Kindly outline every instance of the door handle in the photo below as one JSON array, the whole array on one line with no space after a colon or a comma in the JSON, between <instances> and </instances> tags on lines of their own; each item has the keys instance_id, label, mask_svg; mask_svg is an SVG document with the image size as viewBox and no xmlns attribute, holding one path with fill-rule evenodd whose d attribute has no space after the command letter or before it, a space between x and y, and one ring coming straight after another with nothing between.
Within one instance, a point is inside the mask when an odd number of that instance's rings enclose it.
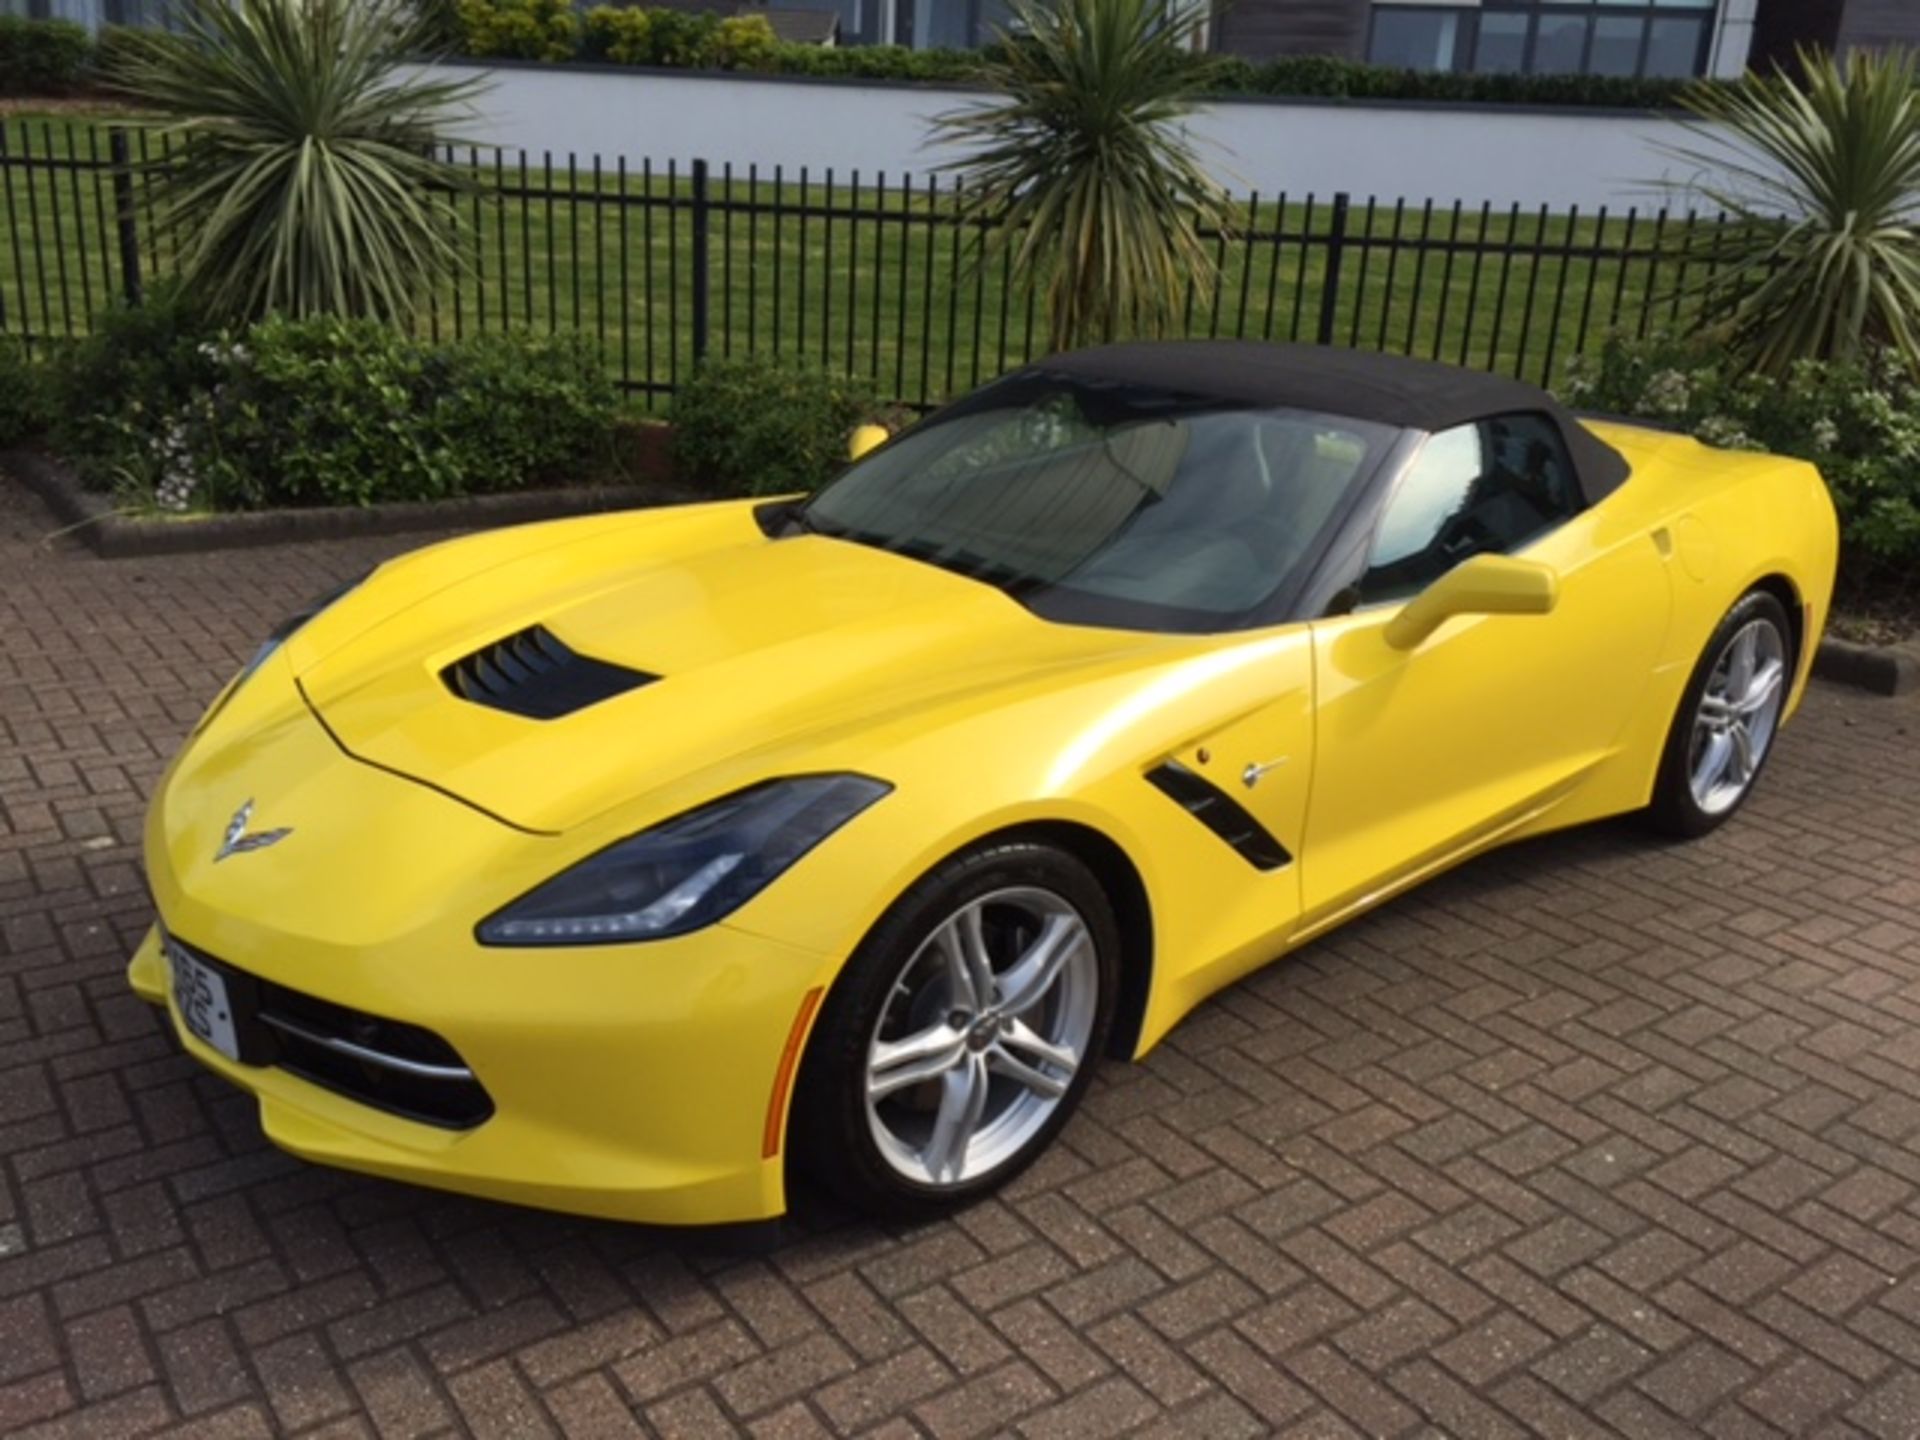
<instances>
[{"instance_id":1,"label":"door handle","mask_svg":"<svg viewBox=\"0 0 1920 1440\"><path fill-rule=\"evenodd\" d=\"M1245 766L1241 774L1241 779L1244 786L1250 789L1255 787L1263 776L1285 764L1290 757L1283 756L1264 763L1250 762Z\"/></svg>"}]
</instances>

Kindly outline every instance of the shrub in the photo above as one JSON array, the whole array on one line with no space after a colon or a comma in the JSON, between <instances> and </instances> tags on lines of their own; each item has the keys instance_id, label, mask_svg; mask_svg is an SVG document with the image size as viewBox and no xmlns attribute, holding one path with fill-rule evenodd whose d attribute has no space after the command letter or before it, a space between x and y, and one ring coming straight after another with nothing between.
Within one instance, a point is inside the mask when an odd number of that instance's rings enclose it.
<instances>
[{"instance_id":1,"label":"shrub","mask_svg":"<svg viewBox=\"0 0 1920 1440\"><path fill-rule=\"evenodd\" d=\"M459 263L460 210L451 200L461 176L434 154L474 85L428 79L406 68L421 43L418 19L397 0L175 0L169 10L178 32L145 32L111 79L151 116L138 122L183 142L148 174L164 205L160 224L185 242L176 264L181 283L211 315L242 324L270 313L363 315L407 321L436 281Z\"/></svg>"},{"instance_id":2,"label":"shrub","mask_svg":"<svg viewBox=\"0 0 1920 1440\"><path fill-rule=\"evenodd\" d=\"M1824 53L1798 53L1798 77L1777 71L1771 81L1734 90L1704 88L1687 94L1692 144L1661 147L1700 176L1690 188L1737 222L1695 232L1683 251L1708 264L1701 305L1707 320L1725 322L1732 345L1751 367L1778 375L1799 359L1850 359L1876 347L1894 348L1920 379L1920 55L1855 51L1843 63Z\"/></svg>"},{"instance_id":3,"label":"shrub","mask_svg":"<svg viewBox=\"0 0 1920 1440\"><path fill-rule=\"evenodd\" d=\"M1709 443L1730 448L1762 449L1810 460L1822 470L1840 512L1848 585L1860 589L1920 567L1920 387L1889 354L1848 362L1799 361L1778 377L1743 374L1729 366L1723 336L1710 334L1683 339L1661 336L1645 341L1611 337L1597 355L1575 362L1563 391L1574 406L1647 419L1686 430Z\"/></svg>"},{"instance_id":4,"label":"shrub","mask_svg":"<svg viewBox=\"0 0 1920 1440\"><path fill-rule=\"evenodd\" d=\"M768 19L761 15L740 15L721 20L713 33L710 49L710 61L724 69L764 71L772 69L777 58L780 42Z\"/></svg>"},{"instance_id":5,"label":"shrub","mask_svg":"<svg viewBox=\"0 0 1920 1440\"><path fill-rule=\"evenodd\" d=\"M465 53L475 56L557 61L572 59L579 49L580 25L571 0L458 0L458 17Z\"/></svg>"},{"instance_id":6,"label":"shrub","mask_svg":"<svg viewBox=\"0 0 1920 1440\"><path fill-rule=\"evenodd\" d=\"M619 64L652 64L651 20L648 12L639 8L602 5L587 11L586 32L589 53Z\"/></svg>"},{"instance_id":7,"label":"shrub","mask_svg":"<svg viewBox=\"0 0 1920 1440\"><path fill-rule=\"evenodd\" d=\"M582 336L507 334L494 332L428 351L427 373L431 427L443 440L464 493L500 492L535 485L579 483L603 469L613 431L620 418L621 403L600 355Z\"/></svg>"},{"instance_id":8,"label":"shrub","mask_svg":"<svg viewBox=\"0 0 1920 1440\"><path fill-rule=\"evenodd\" d=\"M708 360L680 387L671 404L676 472L687 479L740 494L773 494L814 489L837 473L846 463L852 429L880 412L876 399L864 383L760 356Z\"/></svg>"},{"instance_id":9,"label":"shrub","mask_svg":"<svg viewBox=\"0 0 1920 1440\"><path fill-rule=\"evenodd\" d=\"M84 26L63 20L32 20L0 14L0 96L44 96L68 94L81 86L93 54L93 42Z\"/></svg>"},{"instance_id":10,"label":"shrub","mask_svg":"<svg viewBox=\"0 0 1920 1440\"><path fill-rule=\"evenodd\" d=\"M145 468L150 457L150 437L197 390L213 384L219 374L207 351L219 332L174 286L155 286L141 306L116 305L96 317L92 333L55 358L50 368L48 389L54 404L53 436L57 445L76 460L87 483L104 489Z\"/></svg>"},{"instance_id":11,"label":"shrub","mask_svg":"<svg viewBox=\"0 0 1920 1440\"><path fill-rule=\"evenodd\" d=\"M90 380L105 387L85 408L91 418L63 437L93 475L160 509L243 509L274 506L354 505L496 492L579 478L605 458L618 414L617 398L598 359L576 342L558 337L494 334L436 346L367 320L272 318L246 331L210 336L161 307L112 316L64 367L65 405L76 405ZM134 360L140 334L158 342L151 364Z\"/></svg>"},{"instance_id":12,"label":"shrub","mask_svg":"<svg viewBox=\"0 0 1920 1440\"><path fill-rule=\"evenodd\" d=\"M974 79L990 52L952 49L917 50L894 45L875 45L827 47L783 42L777 49L771 69L783 74L932 83L969 81Z\"/></svg>"},{"instance_id":13,"label":"shrub","mask_svg":"<svg viewBox=\"0 0 1920 1440\"><path fill-rule=\"evenodd\" d=\"M96 85L110 90L117 89L113 77L121 73L141 51L146 32L137 27L125 25L103 25L95 37L90 62L90 79Z\"/></svg>"},{"instance_id":14,"label":"shrub","mask_svg":"<svg viewBox=\"0 0 1920 1440\"><path fill-rule=\"evenodd\" d=\"M1201 233L1227 231L1233 218L1225 190L1211 178L1186 121L1197 101L1193 39L1211 10L1193 0L1008 0L1011 15L1027 35L982 73L996 96L934 117L934 138L966 147L966 156L943 166L966 181L962 218L980 224L984 256L1006 253L1014 276L1045 288L1054 351L1116 337L1124 325L1148 335L1162 333L1194 293L1210 291L1219 271L1214 249Z\"/></svg>"},{"instance_id":15,"label":"shrub","mask_svg":"<svg viewBox=\"0 0 1920 1440\"><path fill-rule=\"evenodd\" d=\"M0 448L8 447L41 434L47 427L52 414L43 367L32 360L22 342L11 337L0 336Z\"/></svg>"},{"instance_id":16,"label":"shrub","mask_svg":"<svg viewBox=\"0 0 1920 1440\"><path fill-rule=\"evenodd\" d=\"M659 10L649 12L650 64L679 68L697 68L711 64L714 40L720 25L720 18L714 14Z\"/></svg>"},{"instance_id":17,"label":"shrub","mask_svg":"<svg viewBox=\"0 0 1920 1440\"><path fill-rule=\"evenodd\" d=\"M430 52L459 50L465 38L459 0L413 0L412 10L419 23L422 42Z\"/></svg>"}]
</instances>

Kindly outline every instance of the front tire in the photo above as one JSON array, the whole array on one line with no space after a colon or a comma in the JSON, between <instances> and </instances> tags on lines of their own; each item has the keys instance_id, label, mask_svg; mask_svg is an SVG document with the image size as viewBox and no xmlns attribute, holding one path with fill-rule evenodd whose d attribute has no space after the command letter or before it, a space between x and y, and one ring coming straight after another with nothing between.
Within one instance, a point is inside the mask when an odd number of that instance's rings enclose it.
<instances>
[{"instance_id":1,"label":"front tire","mask_svg":"<svg viewBox=\"0 0 1920 1440\"><path fill-rule=\"evenodd\" d=\"M1724 823L1745 803L1771 751L1792 681L1793 653L1788 615L1778 599L1764 590L1747 593L1726 615L1708 642L1690 680L1668 738L1647 819L1655 830L1682 838L1700 837Z\"/></svg>"},{"instance_id":2,"label":"front tire","mask_svg":"<svg viewBox=\"0 0 1920 1440\"><path fill-rule=\"evenodd\" d=\"M1107 1041L1118 987L1119 936L1112 904L1094 875L1074 856L1049 845L1015 841L962 854L933 869L897 901L858 948L825 1001L793 1100L794 1161L812 1179L863 1211L891 1217L927 1217L955 1210L1004 1185L1041 1154L1079 1103Z\"/></svg>"}]
</instances>

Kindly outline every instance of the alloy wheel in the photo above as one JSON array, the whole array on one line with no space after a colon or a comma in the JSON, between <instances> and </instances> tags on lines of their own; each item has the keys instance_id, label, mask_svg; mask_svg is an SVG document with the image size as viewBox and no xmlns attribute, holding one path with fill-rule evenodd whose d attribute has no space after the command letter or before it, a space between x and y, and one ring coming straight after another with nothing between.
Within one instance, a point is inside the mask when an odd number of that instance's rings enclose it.
<instances>
[{"instance_id":1,"label":"alloy wheel","mask_svg":"<svg viewBox=\"0 0 1920 1440\"><path fill-rule=\"evenodd\" d=\"M1037 887L1010 887L970 900L933 928L902 967L885 1001L868 1047L865 1075L867 1117L879 1152L898 1175L922 1185L945 1188L967 1183L1015 1158L1042 1131L1063 1101L1087 1055L1099 1003L1100 971L1092 933L1080 912L1061 895Z\"/></svg>"},{"instance_id":2,"label":"alloy wheel","mask_svg":"<svg viewBox=\"0 0 1920 1440\"><path fill-rule=\"evenodd\" d=\"M1695 716L1688 758L1689 785L1695 804L1707 815L1721 815L1740 802L1757 774L1775 735L1787 688L1785 637L1771 620L1756 619L1738 629L1727 642L1708 677Z\"/></svg>"}]
</instances>

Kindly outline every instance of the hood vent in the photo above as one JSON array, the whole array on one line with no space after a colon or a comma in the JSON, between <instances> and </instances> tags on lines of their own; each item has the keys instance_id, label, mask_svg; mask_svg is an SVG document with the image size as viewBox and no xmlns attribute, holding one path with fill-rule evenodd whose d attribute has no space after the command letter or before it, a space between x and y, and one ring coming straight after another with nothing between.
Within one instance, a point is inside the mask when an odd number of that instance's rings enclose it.
<instances>
[{"instance_id":1,"label":"hood vent","mask_svg":"<svg viewBox=\"0 0 1920 1440\"><path fill-rule=\"evenodd\" d=\"M578 654L543 626L536 625L493 642L445 668L440 675L447 687L460 698L530 719L545 720L557 719L652 682L659 677Z\"/></svg>"}]
</instances>

